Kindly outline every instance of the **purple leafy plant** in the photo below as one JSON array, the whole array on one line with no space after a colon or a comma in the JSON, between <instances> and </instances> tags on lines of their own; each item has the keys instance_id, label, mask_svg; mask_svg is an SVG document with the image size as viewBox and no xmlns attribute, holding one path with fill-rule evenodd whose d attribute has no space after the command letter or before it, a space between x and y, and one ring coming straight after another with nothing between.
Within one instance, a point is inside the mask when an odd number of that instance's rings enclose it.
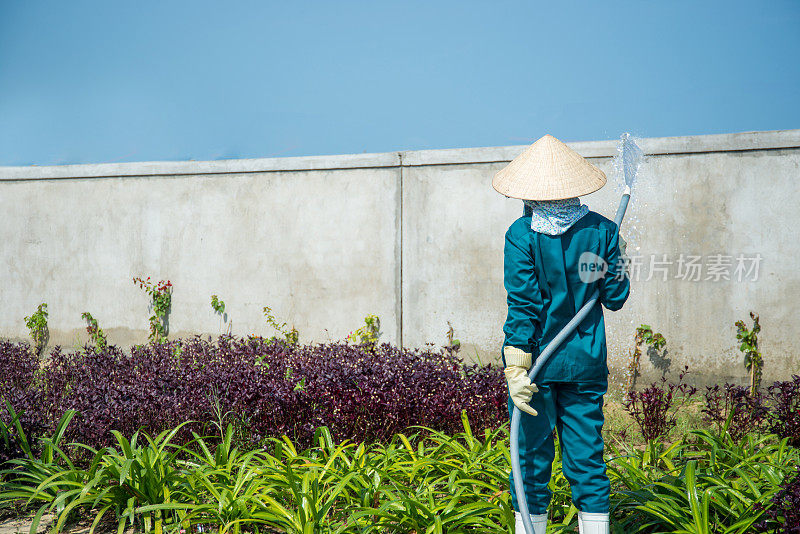
<instances>
[{"instance_id":1,"label":"purple leafy plant","mask_svg":"<svg viewBox=\"0 0 800 534\"><path fill-rule=\"evenodd\" d=\"M26 435L35 435L44 431L46 426L40 411L41 404L40 399L41 393L37 383L37 377L39 366L39 359L35 351L28 342L16 343L0 339L0 420L8 427L0 440L0 464L9 459L18 457L21 453L11 415L6 408L6 401L10 404L19 418L20 425Z\"/></svg>"},{"instance_id":2,"label":"purple leafy plant","mask_svg":"<svg viewBox=\"0 0 800 534\"><path fill-rule=\"evenodd\" d=\"M788 475L784 481L783 487L773 497L770 502L771 506L767 511L763 521L753 527L763 532L775 532L781 534L800 534L800 466L798 466L794 474ZM773 528L775 524L781 525L781 527Z\"/></svg>"},{"instance_id":3,"label":"purple leafy plant","mask_svg":"<svg viewBox=\"0 0 800 534\"><path fill-rule=\"evenodd\" d=\"M734 440L738 440L748 433L760 431L764 429L769 411L763 393L759 391L752 395L750 388L727 383L722 386L718 385L708 387L705 396L704 419L708 422L715 424L720 432L725 428Z\"/></svg>"},{"instance_id":4,"label":"purple leafy plant","mask_svg":"<svg viewBox=\"0 0 800 534\"><path fill-rule=\"evenodd\" d=\"M195 422L183 427L178 439L191 439L191 430L206 433L216 424L232 422L237 429L237 440L256 446L268 437L286 434L301 446L310 444L315 428L327 425L335 438L369 442L387 439L415 424L453 433L461 430L461 409L465 409L474 430L498 427L507 421L507 392L501 368L465 364L445 350L401 349L384 343L367 349L344 343L299 346L280 339L223 335L213 341L199 337L133 346L126 352L113 345L68 353L56 346L40 371L27 344L4 343L0 350L12 355L1 364L14 380L4 381L0 395L11 400L16 410L40 425L34 430L42 435L52 430L67 409L78 411L67 430L66 439L97 447L112 443L111 429L130 435L141 427L152 435L190 420Z\"/></svg>"},{"instance_id":5,"label":"purple leafy plant","mask_svg":"<svg viewBox=\"0 0 800 534\"><path fill-rule=\"evenodd\" d=\"M776 382L768 388L768 400L770 409L768 429L782 438L789 438L789 443L796 447L800 447L800 376L793 375L792 380Z\"/></svg>"},{"instance_id":6,"label":"purple leafy plant","mask_svg":"<svg viewBox=\"0 0 800 534\"><path fill-rule=\"evenodd\" d=\"M667 383L666 377L662 377L661 384L654 383L649 387L639 391L630 391L623 404L638 426L645 440L650 441L666 436L675 425L677 411L674 407L677 393L681 394L680 406L685 405L696 393L696 388L687 384L683 380L688 371L688 366L680 373L678 383Z\"/></svg>"}]
</instances>

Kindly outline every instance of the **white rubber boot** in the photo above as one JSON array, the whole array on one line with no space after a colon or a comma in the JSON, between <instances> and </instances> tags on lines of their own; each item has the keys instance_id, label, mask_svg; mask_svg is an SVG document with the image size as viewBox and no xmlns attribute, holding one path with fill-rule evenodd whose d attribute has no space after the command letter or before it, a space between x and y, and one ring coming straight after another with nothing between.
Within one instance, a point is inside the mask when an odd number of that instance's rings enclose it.
<instances>
[{"instance_id":1,"label":"white rubber boot","mask_svg":"<svg viewBox=\"0 0 800 534\"><path fill-rule=\"evenodd\" d=\"M609 534L610 529L609 522L609 513L588 513L579 511L578 519L579 523L579 534Z\"/></svg>"},{"instance_id":2,"label":"white rubber boot","mask_svg":"<svg viewBox=\"0 0 800 534\"><path fill-rule=\"evenodd\" d=\"M534 534L546 534L548 516L546 513L536 515L531 513L530 517L534 530ZM522 516L520 512L515 511L515 534L526 534L522 520Z\"/></svg>"}]
</instances>

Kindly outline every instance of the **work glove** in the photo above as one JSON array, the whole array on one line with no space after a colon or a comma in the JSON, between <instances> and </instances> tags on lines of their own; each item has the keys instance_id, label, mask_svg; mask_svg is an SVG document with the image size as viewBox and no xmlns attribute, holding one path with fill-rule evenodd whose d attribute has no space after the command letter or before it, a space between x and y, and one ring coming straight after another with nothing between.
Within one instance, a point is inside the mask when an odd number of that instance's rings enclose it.
<instances>
[{"instance_id":1,"label":"work glove","mask_svg":"<svg viewBox=\"0 0 800 534\"><path fill-rule=\"evenodd\" d=\"M539 413L528 404L531 400L533 393L538 393L538 387L531 382L527 374L532 362L532 358L531 354L511 346L504 347L504 354L506 365L504 372L507 382L509 393L515 406L519 409L534 416Z\"/></svg>"}]
</instances>

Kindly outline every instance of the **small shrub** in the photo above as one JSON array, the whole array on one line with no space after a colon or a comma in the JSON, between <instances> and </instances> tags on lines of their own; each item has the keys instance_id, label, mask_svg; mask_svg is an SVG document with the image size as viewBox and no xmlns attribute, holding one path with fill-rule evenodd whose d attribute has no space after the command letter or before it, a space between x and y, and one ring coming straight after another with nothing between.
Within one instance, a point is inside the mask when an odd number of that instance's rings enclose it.
<instances>
[{"instance_id":1,"label":"small shrub","mask_svg":"<svg viewBox=\"0 0 800 534\"><path fill-rule=\"evenodd\" d=\"M641 347L643 340L641 334L641 327L636 330L634 342L634 349L628 352L629 358L627 369L627 379L623 391L626 394L634 390L636 379L639 374L641 354Z\"/></svg>"},{"instance_id":2,"label":"small shrub","mask_svg":"<svg viewBox=\"0 0 800 534\"><path fill-rule=\"evenodd\" d=\"M626 393L633 391L639 372L642 345L652 346L658 351L666 345L666 340L661 333L654 333L650 325L642 324L636 330L634 341L634 350L630 353L630 361L628 365L628 380L625 389Z\"/></svg>"},{"instance_id":3,"label":"small shrub","mask_svg":"<svg viewBox=\"0 0 800 534\"><path fill-rule=\"evenodd\" d=\"M454 330L452 324L448 320L448 329L446 335L448 342L443 348L451 355L457 354L461 348L461 343L459 339L454 339Z\"/></svg>"},{"instance_id":4,"label":"small shrub","mask_svg":"<svg viewBox=\"0 0 800 534\"><path fill-rule=\"evenodd\" d=\"M223 321L227 323L227 328L226 333L230 335L232 332L232 326L231 322L228 322L228 316L225 310L226 306L224 301L220 300L217 295L211 295L211 306L215 314L219 315L220 319L220 332L221 330L221 325Z\"/></svg>"},{"instance_id":5,"label":"small shrub","mask_svg":"<svg viewBox=\"0 0 800 534\"><path fill-rule=\"evenodd\" d=\"M744 363L747 370L751 372L750 383L751 394L755 394L759 388L762 374L763 364L763 358L758 348L758 334L760 330L759 316L753 312L750 312L750 316L753 321L753 325L752 329L748 329L744 322L740 320L735 323L737 330L737 339L741 342L739 349L744 355Z\"/></svg>"},{"instance_id":6,"label":"small shrub","mask_svg":"<svg viewBox=\"0 0 800 534\"><path fill-rule=\"evenodd\" d=\"M650 441L666 436L675 425L677 409L674 405L676 393L680 393L682 398L681 406L685 405L698 390L682 381L688 371L688 366L679 374L679 380L677 384L671 383L667 384L666 378L662 376L662 384L654 383L649 387L641 391L632 391L628 393L624 403L626 409L637 424L645 440Z\"/></svg>"},{"instance_id":7,"label":"small shrub","mask_svg":"<svg viewBox=\"0 0 800 534\"><path fill-rule=\"evenodd\" d=\"M702 411L706 421L716 425L719 432L725 429L735 439L739 439L748 433L760 431L764 428L769 411L766 405L763 393L759 392L752 394L750 388L727 383L723 386L717 385L707 388L705 395L705 406Z\"/></svg>"},{"instance_id":8,"label":"small shrub","mask_svg":"<svg viewBox=\"0 0 800 534\"><path fill-rule=\"evenodd\" d=\"M149 319L150 330L149 337L149 342L157 342L161 343L166 342L168 333L168 316L171 306L172 285L170 281L161 280L157 283L151 282L149 276L145 279L138 277L133 277L133 282L146 291L150 295L153 314Z\"/></svg>"},{"instance_id":9,"label":"small shrub","mask_svg":"<svg viewBox=\"0 0 800 534\"><path fill-rule=\"evenodd\" d=\"M791 381L779 381L768 387L768 401L771 408L769 416L769 430L781 437L789 439L789 443L796 447L800 447L800 376L794 374Z\"/></svg>"},{"instance_id":10,"label":"small shrub","mask_svg":"<svg viewBox=\"0 0 800 534\"><path fill-rule=\"evenodd\" d=\"M34 343L36 355L40 355L46 344L49 333L47 321L48 318L47 303L41 303L33 314L24 318L26 325L29 330L32 339Z\"/></svg>"},{"instance_id":11,"label":"small shrub","mask_svg":"<svg viewBox=\"0 0 800 534\"><path fill-rule=\"evenodd\" d=\"M217 295L211 295L211 305L216 314L223 315L225 312L225 305L224 301L220 300Z\"/></svg>"},{"instance_id":12,"label":"small shrub","mask_svg":"<svg viewBox=\"0 0 800 534\"><path fill-rule=\"evenodd\" d=\"M366 316L364 320L366 324L348 335L347 340L356 343L368 346L369 347L374 347L378 341L381 333L380 330L380 321L379 316L372 314Z\"/></svg>"},{"instance_id":13,"label":"small shrub","mask_svg":"<svg viewBox=\"0 0 800 534\"><path fill-rule=\"evenodd\" d=\"M87 327L86 329L90 340L96 348L103 349L108 345L107 338L104 332L100 328L96 319L88 312L84 312L81 317L87 321Z\"/></svg>"},{"instance_id":14,"label":"small shrub","mask_svg":"<svg viewBox=\"0 0 800 534\"><path fill-rule=\"evenodd\" d=\"M266 306L262 309L267 323L276 330L281 333L285 340L292 345L296 345L299 341L299 333L293 325L290 331L287 328L287 323L279 323L272 311L270 307Z\"/></svg>"}]
</instances>

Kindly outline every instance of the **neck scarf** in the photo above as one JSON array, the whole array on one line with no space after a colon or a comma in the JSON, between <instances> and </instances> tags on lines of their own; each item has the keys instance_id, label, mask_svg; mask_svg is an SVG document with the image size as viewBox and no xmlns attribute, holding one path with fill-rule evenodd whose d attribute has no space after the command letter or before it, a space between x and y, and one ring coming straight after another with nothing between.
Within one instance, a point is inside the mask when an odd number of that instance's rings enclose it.
<instances>
[{"instance_id":1,"label":"neck scarf","mask_svg":"<svg viewBox=\"0 0 800 534\"><path fill-rule=\"evenodd\" d=\"M531 213L531 228L535 231L550 235L559 235L564 233L574 223L588 212L588 206L582 205L577 197L567 199L546 201L524 200L525 206L529 208Z\"/></svg>"}]
</instances>

